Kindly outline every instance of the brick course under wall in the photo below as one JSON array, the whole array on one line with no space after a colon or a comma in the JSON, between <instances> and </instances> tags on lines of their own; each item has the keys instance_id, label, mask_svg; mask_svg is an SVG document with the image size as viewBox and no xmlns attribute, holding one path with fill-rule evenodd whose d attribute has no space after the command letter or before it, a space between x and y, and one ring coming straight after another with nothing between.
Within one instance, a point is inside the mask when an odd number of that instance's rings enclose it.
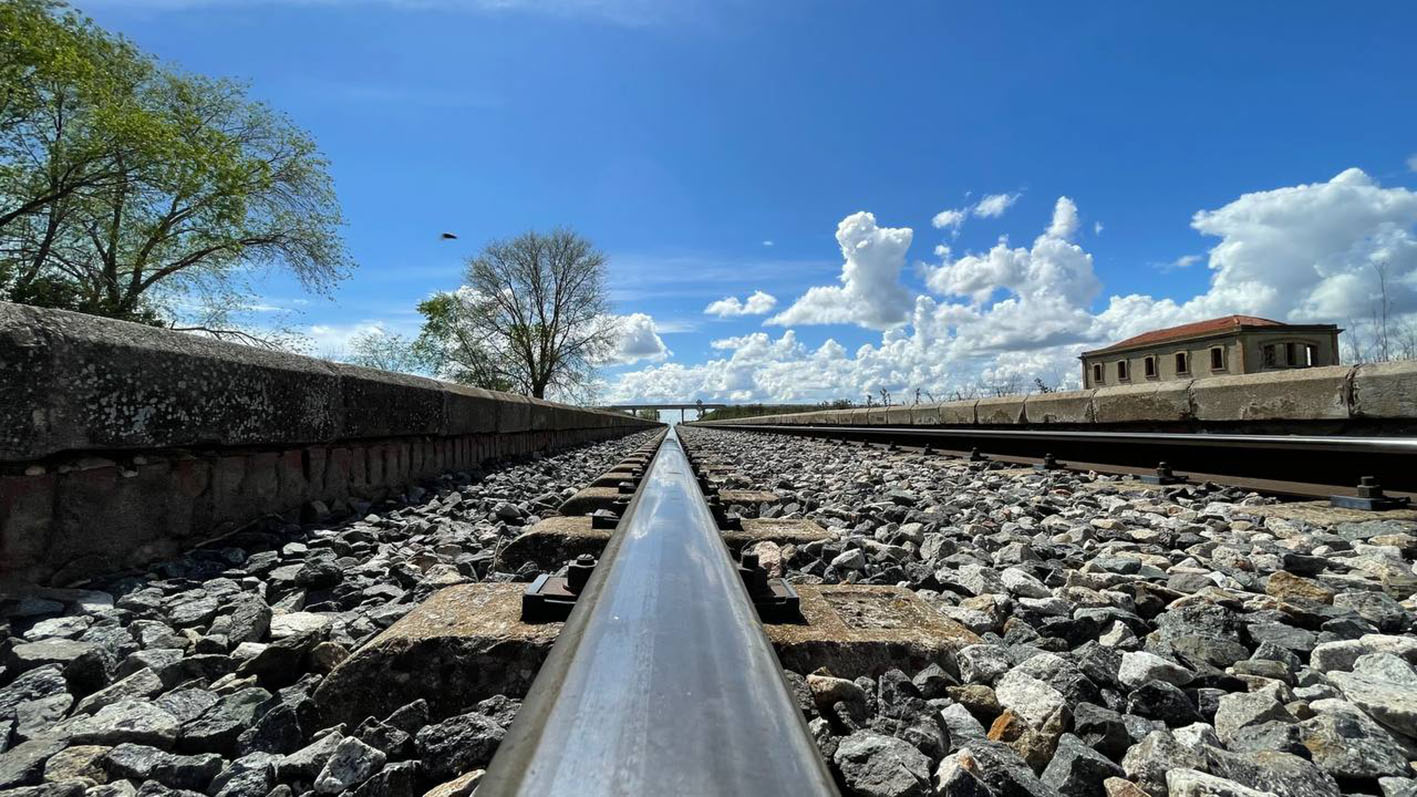
<instances>
[{"instance_id":1,"label":"brick course under wall","mask_svg":"<svg viewBox=\"0 0 1417 797\"><path fill-rule=\"evenodd\" d=\"M61 584L163 558L269 515L299 512L312 502L375 501L420 480L450 471L471 469L491 460L614 438L660 425L636 418L279 353L266 352L123 322L0 303L0 588L33 583Z\"/></svg>"}]
</instances>

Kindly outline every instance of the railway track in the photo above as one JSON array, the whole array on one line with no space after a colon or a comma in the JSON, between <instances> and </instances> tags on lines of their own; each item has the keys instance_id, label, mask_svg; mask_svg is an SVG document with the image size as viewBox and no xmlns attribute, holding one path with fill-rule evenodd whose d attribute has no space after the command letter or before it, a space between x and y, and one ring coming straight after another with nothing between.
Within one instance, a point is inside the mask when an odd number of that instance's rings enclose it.
<instances>
[{"instance_id":1,"label":"railway track","mask_svg":"<svg viewBox=\"0 0 1417 797\"><path fill-rule=\"evenodd\" d=\"M637 488L564 626L478 790L478 795L630 794L810 795L838 793L783 678L782 668L763 630L737 564L731 559L716 520L680 440L671 431L648 456Z\"/></svg>"},{"instance_id":2,"label":"railway track","mask_svg":"<svg viewBox=\"0 0 1417 797\"><path fill-rule=\"evenodd\" d=\"M1366 476L1399 500L1417 498L1417 437L1376 437L1087 431L944 429L905 426L765 425L713 422L711 428L816 437L884 445L909 446L941 454L979 458L994 458L1010 463L1152 477L1164 465L1175 479L1224 483L1271 493L1312 498L1359 497L1358 484Z\"/></svg>"}]
</instances>

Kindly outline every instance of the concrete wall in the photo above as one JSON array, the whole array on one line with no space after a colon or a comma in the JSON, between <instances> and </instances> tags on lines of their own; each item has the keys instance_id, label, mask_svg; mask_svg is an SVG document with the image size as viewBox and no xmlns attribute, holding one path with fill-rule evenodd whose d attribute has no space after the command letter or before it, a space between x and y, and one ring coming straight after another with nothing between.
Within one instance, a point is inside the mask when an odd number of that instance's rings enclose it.
<instances>
[{"instance_id":1,"label":"concrete wall","mask_svg":"<svg viewBox=\"0 0 1417 797\"><path fill-rule=\"evenodd\" d=\"M1333 433L1345 431L1411 433L1417 425L1417 360L1352 366L1333 366L1203 378L1156 380L1077 391L981 399L935 404L908 405L910 424L923 426L1008 428L1053 427L1182 430L1323 431ZM736 419L730 424L904 425L902 408L848 409Z\"/></svg>"},{"instance_id":2,"label":"concrete wall","mask_svg":"<svg viewBox=\"0 0 1417 797\"><path fill-rule=\"evenodd\" d=\"M381 497L444 471L472 468L491 459L615 437L659 425L617 413L585 409L247 347L73 313L0 303L0 584L32 582L66 583L89 574L142 564L267 515Z\"/></svg>"}]
</instances>

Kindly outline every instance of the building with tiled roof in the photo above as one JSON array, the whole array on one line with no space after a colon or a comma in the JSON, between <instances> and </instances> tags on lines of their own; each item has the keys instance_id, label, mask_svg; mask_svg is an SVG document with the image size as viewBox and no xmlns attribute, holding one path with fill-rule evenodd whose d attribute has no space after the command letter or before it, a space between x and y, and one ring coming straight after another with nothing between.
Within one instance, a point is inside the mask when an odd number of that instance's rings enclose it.
<instances>
[{"instance_id":1,"label":"building with tiled roof","mask_svg":"<svg viewBox=\"0 0 1417 797\"><path fill-rule=\"evenodd\" d=\"M1343 331L1333 324L1294 325L1254 316L1231 315L1143 333L1103 348L1082 353L1083 383L1086 388L1131 384L1339 364L1338 334Z\"/></svg>"}]
</instances>

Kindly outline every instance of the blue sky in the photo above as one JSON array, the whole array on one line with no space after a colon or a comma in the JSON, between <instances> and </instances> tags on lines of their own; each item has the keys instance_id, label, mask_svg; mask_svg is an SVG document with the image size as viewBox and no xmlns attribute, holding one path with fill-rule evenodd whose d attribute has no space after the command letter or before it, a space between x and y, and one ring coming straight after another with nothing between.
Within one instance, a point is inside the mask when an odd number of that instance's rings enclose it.
<instances>
[{"instance_id":1,"label":"blue sky","mask_svg":"<svg viewBox=\"0 0 1417 797\"><path fill-rule=\"evenodd\" d=\"M318 350L336 354L349 334L365 328L416 331L415 304L432 291L457 287L462 261L488 239L568 223L608 252L617 312L631 318L623 364L607 369L606 398L820 399L879 390L946 392L1002 379L1074 379L1076 352L1142 329L1235 311L1347 323L1370 314L1377 264L1387 271L1398 316L1417 309L1417 76L1410 44L1417 6L1409 3L1243 3L683 2L679 0L325 0L103 0L80 6L106 26L188 70L238 77L315 136L332 163L357 271L330 300L308 299L280 277L262 283L267 305L296 307ZM704 313L711 302L758 291L776 299L768 312L724 317Z\"/></svg>"}]
</instances>

